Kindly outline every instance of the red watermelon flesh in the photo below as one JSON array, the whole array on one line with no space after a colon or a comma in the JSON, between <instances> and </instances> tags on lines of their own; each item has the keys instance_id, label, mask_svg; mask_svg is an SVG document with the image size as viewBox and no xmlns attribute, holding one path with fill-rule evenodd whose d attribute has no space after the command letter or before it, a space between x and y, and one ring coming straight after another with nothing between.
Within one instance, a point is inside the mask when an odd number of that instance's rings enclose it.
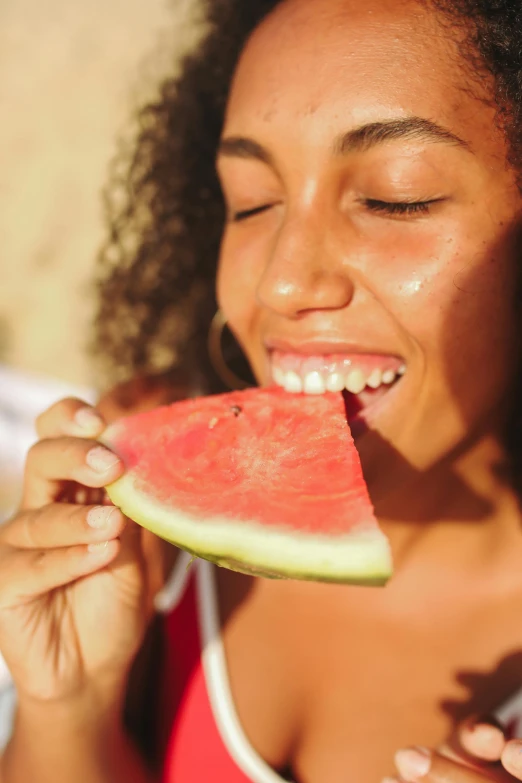
<instances>
[{"instance_id":1,"label":"red watermelon flesh","mask_svg":"<svg viewBox=\"0 0 522 783\"><path fill-rule=\"evenodd\" d=\"M377 526L355 446L348 427L342 394L329 394L317 396L292 395L278 388L256 389L182 401L123 419L107 429L102 440L124 460L127 473L107 489L112 501L132 519L167 540L199 556L235 570L267 576L359 583L385 583L391 572L391 559L387 540Z\"/></svg>"}]
</instances>

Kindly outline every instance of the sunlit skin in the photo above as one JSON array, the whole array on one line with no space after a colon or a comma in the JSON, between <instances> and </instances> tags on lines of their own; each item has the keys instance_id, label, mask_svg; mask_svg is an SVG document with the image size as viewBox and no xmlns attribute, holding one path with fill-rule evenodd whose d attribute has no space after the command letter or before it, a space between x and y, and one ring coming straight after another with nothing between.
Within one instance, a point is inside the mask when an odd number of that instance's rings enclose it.
<instances>
[{"instance_id":1,"label":"sunlit skin","mask_svg":"<svg viewBox=\"0 0 522 783\"><path fill-rule=\"evenodd\" d=\"M379 520L394 549L395 574L385 589L257 579L215 568L222 634L233 701L244 734L266 764L297 783L377 783L387 777L425 783L508 783L500 763L479 774L439 753L455 730L472 755L503 762L522 781L521 749L484 726L476 733L470 716L489 713L522 688L522 520L517 497L507 482L501 436L517 356L520 315L515 309L521 200L492 104L488 76L471 72L456 30L430 10L428 0L285 0L257 29L243 51L233 83L217 163L229 211L219 264L218 297L223 311L249 359L260 384L279 383L289 392L321 393L323 385L351 384L347 410ZM194 389L170 377L136 379L102 397L95 411L70 398L54 405L35 422L39 440L28 454L20 509L0 527L0 649L17 687L17 712L12 740L0 758L1 782L149 783L152 777L122 719L122 699L148 724L159 669L172 663L158 657L151 637L132 667L153 612L153 599L170 573L178 551L103 504L105 488L124 473L123 461L98 442L107 424L120 416L186 397ZM433 749L429 776L396 769L396 751L415 745ZM322 365L342 366L359 367L344 380L335 368L324 382ZM364 380L363 365L380 380Z\"/></svg>"},{"instance_id":2,"label":"sunlit skin","mask_svg":"<svg viewBox=\"0 0 522 783\"><path fill-rule=\"evenodd\" d=\"M520 664L487 678L522 642L518 619L522 602L520 519L515 496L493 468L504 459L499 437L516 355L517 324L513 306L521 198L507 160L505 137L496 125L486 76L475 82L436 16L415 2L287 0L261 25L245 48L233 84L217 163L229 214L223 241L218 282L219 303L262 384L271 383L268 345L323 346L317 353L335 353L335 343L350 344L357 353L400 356L408 367L405 375L367 418L370 429L357 439L370 490L395 553L397 574L384 591L259 583L224 631L232 683L240 716L255 746L276 766L292 755L301 781L372 781L389 772L393 750L405 743L439 744L451 725L441 702L465 703L469 695L456 679L460 672L480 674L472 709L491 709L520 679ZM223 604L233 604L239 577L222 575ZM280 684L285 681L283 695L266 696ZM372 671L372 688L360 676ZM421 206L392 208L409 201Z\"/></svg>"},{"instance_id":3,"label":"sunlit skin","mask_svg":"<svg viewBox=\"0 0 522 783\"><path fill-rule=\"evenodd\" d=\"M243 56L231 95L218 165L230 213L222 251L219 290L223 310L244 347L261 383L268 382L265 342L275 338L298 343L316 340L347 341L360 345L360 351L404 356L408 371L394 397L371 426L417 470L430 468L471 433L477 439L497 425L496 412L510 378L515 329L511 308L514 269L512 244L521 200L505 161L505 140L494 128L494 112L462 90L468 77L455 67L455 52L446 37L436 41L432 22L413 5L388 4L388 12L366 4L357 11L348 3L291 2L282 6L254 37ZM432 120L463 142L415 132L387 141L348 140L340 155L340 139L364 126L409 118ZM375 498L380 498L381 453L359 444ZM436 202L410 214L388 213L377 202ZM266 206L266 210L235 223L234 214ZM255 143L261 150L254 150L237 139ZM418 33L411 36L412 14ZM315 23L321 34L310 38ZM389 471L389 453L383 453Z\"/></svg>"}]
</instances>

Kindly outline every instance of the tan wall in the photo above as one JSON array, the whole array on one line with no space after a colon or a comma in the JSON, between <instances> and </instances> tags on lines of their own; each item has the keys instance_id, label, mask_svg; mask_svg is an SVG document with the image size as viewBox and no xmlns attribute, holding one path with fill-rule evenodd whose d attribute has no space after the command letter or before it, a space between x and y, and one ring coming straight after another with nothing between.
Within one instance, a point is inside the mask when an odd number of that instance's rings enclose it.
<instances>
[{"instance_id":1,"label":"tan wall","mask_svg":"<svg viewBox=\"0 0 522 783\"><path fill-rule=\"evenodd\" d=\"M84 347L93 304L87 293L94 257L102 236L100 189L106 178L107 166L138 90L142 96L171 62L173 50L189 42L193 27L179 24L186 19L191 0L75 0L3 0L0 4L0 362L81 383L89 383L89 369Z\"/></svg>"}]
</instances>

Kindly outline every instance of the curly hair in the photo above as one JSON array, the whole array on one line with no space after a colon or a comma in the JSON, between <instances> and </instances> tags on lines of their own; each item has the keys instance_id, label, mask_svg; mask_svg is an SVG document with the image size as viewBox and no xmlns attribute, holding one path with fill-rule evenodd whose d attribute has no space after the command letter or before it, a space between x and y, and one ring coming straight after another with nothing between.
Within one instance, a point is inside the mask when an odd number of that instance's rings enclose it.
<instances>
[{"instance_id":1,"label":"curly hair","mask_svg":"<svg viewBox=\"0 0 522 783\"><path fill-rule=\"evenodd\" d=\"M158 373L196 373L207 392L220 391L220 385L207 356L207 332L216 308L214 287L219 246L224 220L224 204L215 169L215 156L223 122L228 90L240 52L253 29L283 0L202 0L207 32L196 49L185 58L177 75L164 81L158 99L143 108L139 116L140 132L133 153L124 170L115 176L107 191L109 237L100 255L99 302L93 349L112 380ZM475 75L489 74L493 79L498 115L510 143L512 165L522 172L522 7L519 0L418 0L436 8L446 18L450 35L452 29L464 31L466 57ZM519 413L510 423L508 447L515 462L522 469L522 418Z\"/></svg>"},{"instance_id":2,"label":"curly hair","mask_svg":"<svg viewBox=\"0 0 522 783\"><path fill-rule=\"evenodd\" d=\"M238 57L248 35L281 0L205 0L204 7L207 31L197 50L186 56L176 77L168 78L161 87L158 99L143 108L138 116L139 134L132 156L124 168L118 163L105 195L109 228L108 240L100 252L99 305L95 326L93 352L102 362L110 380L123 380L132 376L182 370L193 375L211 391L220 385L207 357L207 334L216 306L214 286L218 253L224 218L224 204L215 168L215 155L221 133L228 90Z\"/></svg>"}]
</instances>

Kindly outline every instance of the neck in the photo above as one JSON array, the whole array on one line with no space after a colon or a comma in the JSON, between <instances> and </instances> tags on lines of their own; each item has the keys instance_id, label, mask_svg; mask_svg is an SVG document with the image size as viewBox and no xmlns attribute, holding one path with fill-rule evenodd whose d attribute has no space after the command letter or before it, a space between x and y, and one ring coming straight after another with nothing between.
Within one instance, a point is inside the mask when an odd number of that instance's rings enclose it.
<instances>
[{"instance_id":1,"label":"neck","mask_svg":"<svg viewBox=\"0 0 522 783\"><path fill-rule=\"evenodd\" d=\"M496 438L489 436L476 443L458 457L443 463L392 493L375 506L383 530L390 539L397 568L414 559L423 551L422 559L444 560L445 567L476 566L478 558L482 564L501 560L522 545L522 516L517 495L506 479L505 456Z\"/></svg>"}]
</instances>

